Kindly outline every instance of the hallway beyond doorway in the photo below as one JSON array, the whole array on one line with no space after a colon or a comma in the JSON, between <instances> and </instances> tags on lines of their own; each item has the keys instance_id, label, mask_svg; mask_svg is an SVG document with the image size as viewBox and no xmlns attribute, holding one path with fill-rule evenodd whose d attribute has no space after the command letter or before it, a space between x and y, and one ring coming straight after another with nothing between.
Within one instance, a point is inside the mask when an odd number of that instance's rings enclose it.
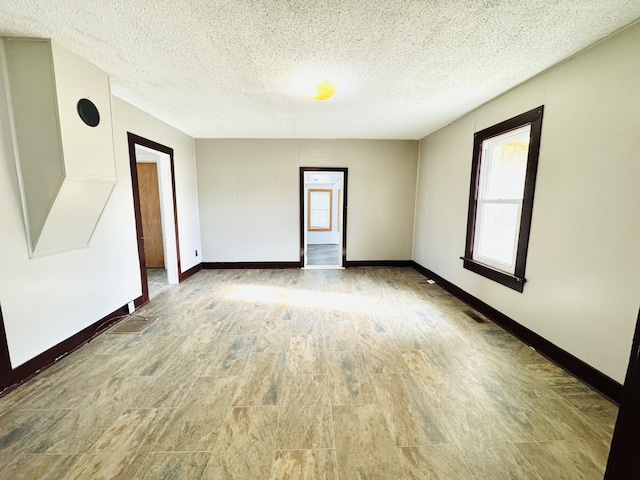
<instances>
[{"instance_id":1,"label":"hallway beyond doorway","mask_svg":"<svg viewBox=\"0 0 640 480\"><path fill-rule=\"evenodd\" d=\"M151 299L156 296L170 286L167 275L167 270L163 268L147 268L147 278L149 293L149 298Z\"/></svg>"},{"instance_id":2,"label":"hallway beyond doorway","mask_svg":"<svg viewBox=\"0 0 640 480\"><path fill-rule=\"evenodd\" d=\"M300 167L300 236L301 254L300 263L304 268L321 269L336 269L344 268L346 264L346 246L347 238L346 229L348 168Z\"/></svg>"},{"instance_id":3,"label":"hallway beyond doorway","mask_svg":"<svg viewBox=\"0 0 640 480\"><path fill-rule=\"evenodd\" d=\"M340 261L340 244L309 244L307 247L307 266L326 265L338 265Z\"/></svg>"}]
</instances>

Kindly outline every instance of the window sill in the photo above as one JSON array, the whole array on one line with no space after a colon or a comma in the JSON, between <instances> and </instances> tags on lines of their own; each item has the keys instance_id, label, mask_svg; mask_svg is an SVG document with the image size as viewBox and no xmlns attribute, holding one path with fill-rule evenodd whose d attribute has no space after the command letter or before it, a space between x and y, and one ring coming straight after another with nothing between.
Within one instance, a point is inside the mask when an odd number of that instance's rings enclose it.
<instances>
[{"instance_id":1,"label":"window sill","mask_svg":"<svg viewBox=\"0 0 640 480\"><path fill-rule=\"evenodd\" d=\"M463 267L480 275L497 282L507 287L522 293L524 287L525 279L493 268L469 258L464 257L460 257L463 261Z\"/></svg>"}]
</instances>

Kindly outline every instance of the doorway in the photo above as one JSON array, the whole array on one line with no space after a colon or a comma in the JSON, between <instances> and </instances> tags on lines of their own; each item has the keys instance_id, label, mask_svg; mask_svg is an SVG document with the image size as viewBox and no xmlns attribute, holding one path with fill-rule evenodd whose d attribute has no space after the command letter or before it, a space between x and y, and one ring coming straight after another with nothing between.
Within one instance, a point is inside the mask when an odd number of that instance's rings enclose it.
<instances>
[{"instance_id":1,"label":"doorway","mask_svg":"<svg viewBox=\"0 0 640 480\"><path fill-rule=\"evenodd\" d=\"M130 162L138 244L142 289L142 295L135 307L145 303L170 285L179 283L179 274L180 268L173 154L173 149L128 132Z\"/></svg>"},{"instance_id":2,"label":"doorway","mask_svg":"<svg viewBox=\"0 0 640 480\"><path fill-rule=\"evenodd\" d=\"M318 269L344 268L346 261L346 224L347 202L347 179L348 169L343 168L300 167L300 193L301 257L300 261L303 268Z\"/></svg>"},{"instance_id":3,"label":"doorway","mask_svg":"<svg viewBox=\"0 0 640 480\"><path fill-rule=\"evenodd\" d=\"M0 393L10 386L14 383L14 374L11 363L8 346L1 307L0 308Z\"/></svg>"},{"instance_id":4,"label":"doorway","mask_svg":"<svg viewBox=\"0 0 640 480\"><path fill-rule=\"evenodd\" d=\"M611 444L604 480L611 480L639 478L640 472L640 460L637 456L637 446L640 439L640 310L636 322L629 362L623 387L621 402Z\"/></svg>"}]
</instances>

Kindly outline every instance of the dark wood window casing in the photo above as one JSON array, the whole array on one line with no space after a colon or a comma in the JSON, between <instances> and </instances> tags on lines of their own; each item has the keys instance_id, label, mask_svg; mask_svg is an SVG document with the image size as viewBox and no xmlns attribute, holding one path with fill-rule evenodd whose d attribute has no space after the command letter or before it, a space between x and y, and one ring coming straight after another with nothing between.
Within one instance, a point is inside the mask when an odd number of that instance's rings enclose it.
<instances>
[{"instance_id":1,"label":"dark wood window casing","mask_svg":"<svg viewBox=\"0 0 640 480\"><path fill-rule=\"evenodd\" d=\"M476 133L474 137L474 141L467 228L465 254L462 258L464 268L493 280L517 291L522 292L524 287L526 261L531 223L540 144L542 122L544 106L540 106L534 109ZM525 182L516 253L515 269L513 274L486 265L474 259L474 242L476 225L478 197L479 193L482 155L482 144L486 140L530 124L531 125L529 149L527 159Z\"/></svg>"}]
</instances>

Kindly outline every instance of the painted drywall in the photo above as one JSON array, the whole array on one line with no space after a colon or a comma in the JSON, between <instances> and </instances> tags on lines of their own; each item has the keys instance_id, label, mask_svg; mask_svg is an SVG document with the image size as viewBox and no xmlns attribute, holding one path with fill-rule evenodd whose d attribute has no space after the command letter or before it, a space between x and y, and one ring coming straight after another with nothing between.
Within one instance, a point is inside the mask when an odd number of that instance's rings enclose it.
<instances>
[{"instance_id":1,"label":"painted drywall","mask_svg":"<svg viewBox=\"0 0 640 480\"><path fill-rule=\"evenodd\" d=\"M640 39L640 25L635 25L479 108L421 141L416 208L413 259L621 383L624 379L640 297L640 103L640 57L636 54ZM464 252L473 140L475 132L540 105L545 107L524 293L520 294L462 268L460 257Z\"/></svg>"},{"instance_id":2,"label":"painted drywall","mask_svg":"<svg viewBox=\"0 0 640 480\"><path fill-rule=\"evenodd\" d=\"M0 238L0 296L11 361L14 368L52 347L141 295L141 290L127 141L127 130L145 137L175 148L176 185L180 231L182 270L186 270L200 261L194 254L195 249L200 249L197 195L193 139L117 98L113 98L114 142L116 162L117 182L97 226L88 248L37 258L29 259L25 229L23 220L4 89L4 79L0 79L0 205L0 217L3 223Z\"/></svg>"},{"instance_id":3,"label":"painted drywall","mask_svg":"<svg viewBox=\"0 0 640 480\"><path fill-rule=\"evenodd\" d=\"M348 167L347 260L407 260L411 255L417 152L417 141L335 140L293 140L197 139L196 144L197 173L204 262L299 261L300 240L299 167Z\"/></svg>"},{"instance_id":4,"label":"painted drywall","mask_svg":"<svg viewBox=\"0 0 640 480\"><path fill-rule=\"evenodd\" d=\"M22 213L13 150L10 133L5 92L0 93L0 215L2 226L0 241L0 296L11 361L14 368L76 333L139 295L139 278L132 203L130 196L131 188L122 172L127 166L128 158L117 158L117 166L120 176L96 228L89 247L53 255L30 259Z\"/></svg>"},{"instance_id":5,"label":"painted drywall","mask_svg":"<svg viewBox=\"0 0 640 480\"><path fill-rule=\"evenodd\" d=\"M20 164L21 179L26 218L33 256L41 256L87 246L115 182L115 169L109 83L107 74L55 43L45 39L0 38L6 65L15 130L15 152ZM101 121L92 127L86 125L78 116L77 101L81 98L91 98L99 112Z\"/></svg>"}]
</instances>

